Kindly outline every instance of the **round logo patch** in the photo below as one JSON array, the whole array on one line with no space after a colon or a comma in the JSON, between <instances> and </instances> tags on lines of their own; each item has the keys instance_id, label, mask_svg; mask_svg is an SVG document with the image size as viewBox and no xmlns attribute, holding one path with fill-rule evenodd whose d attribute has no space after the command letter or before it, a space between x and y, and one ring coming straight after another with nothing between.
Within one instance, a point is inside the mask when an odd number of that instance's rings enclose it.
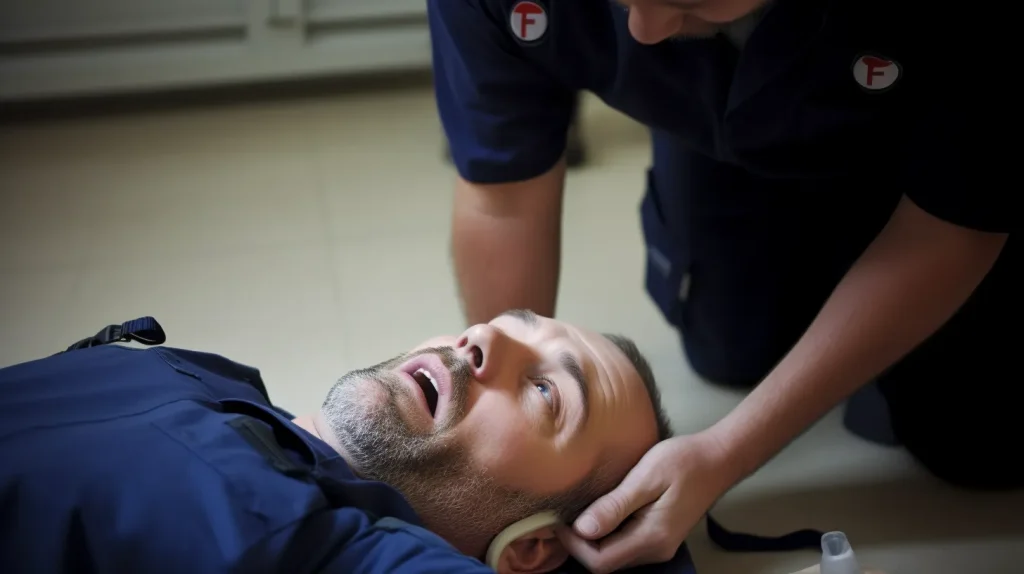
<instances>
[{"instance_id":1,"label":"round logo patch","mask_svg":"<svg viewBox=\"0 0 1024 574\"><path fill-rule=\"evenodd\" d=\"M853 66L853 74L856 81L862 88L872 91L880 91L885 90L893 86L901 75L901 67L896 61L873 55L862 55L855 62Z\"/></svg>"},{"instance_id":2,"label":"round logo patch","mask_svg":"<svg viewBox=\"0 0 1024 574\"><path fill-rule=\"evenodd\" d=\"M510 26L513 33L519 40L526 42L535 42L539 40L545 35L548 25L548 20L546 12L538 3L530 1L519 1L512 9L510 16Z\"/></svg>"}]
</instances>

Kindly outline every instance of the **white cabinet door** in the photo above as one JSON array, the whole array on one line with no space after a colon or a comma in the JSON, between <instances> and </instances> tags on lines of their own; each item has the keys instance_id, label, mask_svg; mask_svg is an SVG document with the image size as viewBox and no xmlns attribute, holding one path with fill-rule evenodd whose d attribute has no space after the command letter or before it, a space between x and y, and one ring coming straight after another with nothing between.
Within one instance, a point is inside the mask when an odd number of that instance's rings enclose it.
<instances>
[{"instance_id":1,"label":"white cabinet door","mask_svg":"<svg viewBox=\"0 0 1024 574\"><path fill-rule=\"evenodd\" d=\"M306 0L308 7L307 20L313 24L344 24L361 20L365 21L374 20L425 18L426 14L426 0Z\"/></svg>"},{"instance_id":2,"label":"white cabinet door","mask_svg":"<svg viewBox=\"0 0 1024 574\"><path fill-rule=\"evenodd\" d=\"M0 0L0 43L8 47L20 45L22 52L37 43L72 42L130 37L141 39L148 35L186 34L229 29L244 31L248 19L249 0Z\"/></svg>"},{"instance_id":3,"label":"white cabinet door","mask_svg":"<svg viewBox=\"0 0 1024 574\"><path fill-rule=\"evenodd\" d=\"M360 72L430 68L430 49L425 0L0 0L0 102L66 96L105 94L318 77Z\"/></svg>"}]
</instances>

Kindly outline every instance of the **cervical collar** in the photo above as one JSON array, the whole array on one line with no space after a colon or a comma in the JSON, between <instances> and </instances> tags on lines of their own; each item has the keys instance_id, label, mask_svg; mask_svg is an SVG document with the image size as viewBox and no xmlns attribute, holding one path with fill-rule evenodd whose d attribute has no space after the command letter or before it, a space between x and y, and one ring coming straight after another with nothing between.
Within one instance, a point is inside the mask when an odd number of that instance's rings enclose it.
<instances>
[{"instance_id":1,"label":"cervical collar","mask_svg":"<svg viewBox=\"0 0 1024 574\"><path fill-rule=\"evenodd\" d=\"M505 549L512 543L524 535L540 528L556 525L561 522L557 514L552 511L545 511L533 515L510 525L498 534L491 543L486 554L486 563L492 569L497 570L500 558Z\"/></svg>"}]
</instances>

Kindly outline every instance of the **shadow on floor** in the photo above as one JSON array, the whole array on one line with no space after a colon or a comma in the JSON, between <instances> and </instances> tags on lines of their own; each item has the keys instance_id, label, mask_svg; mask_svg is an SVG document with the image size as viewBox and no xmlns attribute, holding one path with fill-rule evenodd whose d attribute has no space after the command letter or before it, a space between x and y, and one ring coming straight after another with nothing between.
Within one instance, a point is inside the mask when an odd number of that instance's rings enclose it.
<instances>
[{"instance_id":1,"label":"shadow on floor","mask_svg":"<svg viewBox=\"0 0 1024 574\"><path fill-rule=\"evenodd\" d=\"M292 79L280 81L192 88L170 89L80 97L59 98L18 102L6 102L0 105L0 125L11 125L62 120L167 112L199 107L207 108L228 107L249 103L299 101L310 98L337 97L368 91L416 88L429 88L433 79L430 70L417 70L346 75L341 77L308 79Z\"/></svg>"},{"instance_id":2,"label":"shadow on floor","mask_svg":"<svg viewBox=\"0 0 1024 574\"><path fill-rule=\"evenodd\" d=\"M957 489L938 482L914 478L901 481L849 484L789 491L765 491L725 500L711 512L724 527L737 532L774 536L806 528L824 531L839 530L847 534L854 548L916 546L940 547L1019 538L1024 535L1024 491L993 493L971 492ZM814 563L818 556L813 552L738 555L725 553L707 539L706 534L695 530L690 542L700 571L720 572L726 564L734 568L752 568L756 571L802 558L809 564Z\"/></svg>"},{"instance_id":3,"label":"shadow on floor","mask_svg":"<svg viewBox=\"0 0 1024 574\"><path fill-rule=\"evenodd\" d=\"M952 488L937 481L908 480L904 481L839 485L813 490L765 492L722 503L713 513L728 528L770 535L808 527L823 530L841 530L861 544L912 544L921 542L966 541L1011 536L1024 536L1024 491L996 493L971 492Z\"/></svg>"}]
</instances>

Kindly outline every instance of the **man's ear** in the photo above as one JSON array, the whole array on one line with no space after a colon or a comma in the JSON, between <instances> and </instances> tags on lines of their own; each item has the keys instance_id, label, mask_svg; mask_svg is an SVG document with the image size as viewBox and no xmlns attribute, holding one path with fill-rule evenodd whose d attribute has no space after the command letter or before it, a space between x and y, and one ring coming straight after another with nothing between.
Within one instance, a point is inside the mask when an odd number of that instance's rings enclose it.
<instances>
[{"instance_id":1,"label":"man's ear","mask_svg":"<svg viewBox=\"0 0 1024 574\"><path fill-rule=\"evenodd\" d=\"M527 533L515 540L506 547L500 556L498 566L496 570L498 574L543 574L552 571L564 563L568 557L568 553L556 535L553 527L546 526Z\"/></svg>"}]
</instances>

